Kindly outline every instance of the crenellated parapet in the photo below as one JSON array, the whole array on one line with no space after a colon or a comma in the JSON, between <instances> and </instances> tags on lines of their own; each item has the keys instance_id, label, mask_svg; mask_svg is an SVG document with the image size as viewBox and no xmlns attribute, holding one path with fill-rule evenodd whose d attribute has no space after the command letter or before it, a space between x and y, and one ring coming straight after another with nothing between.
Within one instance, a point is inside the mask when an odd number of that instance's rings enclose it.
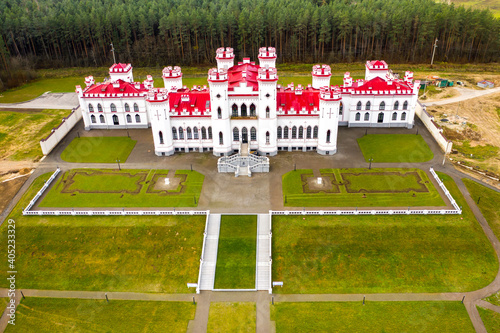
<instances>
[{"instance_id":1,"label":"crenellated parapet","mask_svg":"<svg viewBox=\"0 0 500 333\"><path fill-rule=\"evenodd\" d=\"M208 71L208 81L216 82L220 82L227 81L228 79L227 69L221 69L213 68Z\"/></svg>"},{"instance_id":2,"label":"crenellated parapet","mask_svg":"<svg viewBox=\"0 0 500 333\"><path fill-rule=\"evenodd\" d=\"M312 87L315 89L320 89L321 87L328 86L330 85L331 71L331 70L330 66L325 64L321 65L317 64L319 65L314 65L312 69Z\"/></svg>"},{"instance_id":3,"label":"crenellated parapet","mask_svg":"<svg viewBox=\"0 0 500 333\"><path fill-rule=\"evenodd\" d=\"M272 67L264 68L261 67L260 69L259 67L257 79L259 81L277 81L278 79L277 69Z\"/></svg>"},{"instance_id":4,"label":"crenellated parapet","mask_svg":"<svg viewBox=\"0 0 500 333\"><path fill-rule=\"evenodd\" d=\"M320 100L329 101L340 101L341 97L341 91L339 87L337 86L330 86L326 87L322 87L320 90Z\"/></svg>"}]
</instances>

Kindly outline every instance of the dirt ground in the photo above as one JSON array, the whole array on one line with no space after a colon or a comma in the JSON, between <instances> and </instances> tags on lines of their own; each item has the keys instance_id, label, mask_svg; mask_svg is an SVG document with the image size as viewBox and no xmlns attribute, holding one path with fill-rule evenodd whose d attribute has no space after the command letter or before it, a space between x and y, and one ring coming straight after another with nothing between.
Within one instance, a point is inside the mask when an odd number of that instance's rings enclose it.
<instances>
[{"instance_id":1,"label":"dirt ground","mask_svg":"<svg viewBox=\"0 0 500 333\"><path fill-rule=\"evenodd\" d=\"M8 181L0 182L0 194L1 192L0 201L0 213L2 213L9 203L19 190L28 178L28 175L21 177Z\"/></svg>"}]
</instances>

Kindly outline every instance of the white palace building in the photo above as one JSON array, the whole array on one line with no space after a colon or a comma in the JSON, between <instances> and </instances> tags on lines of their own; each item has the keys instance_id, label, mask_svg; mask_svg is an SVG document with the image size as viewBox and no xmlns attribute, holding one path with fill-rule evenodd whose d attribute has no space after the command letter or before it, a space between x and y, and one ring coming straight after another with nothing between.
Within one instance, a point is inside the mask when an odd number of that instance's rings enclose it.
<instances>
[{"instance_id":1,"label":"white palace building","mask_svg":"<svg viewBox=\"0 0 500 333\"><path fill-rule=\"evenodd\" d=\"M93 76L85 77L86 88L76 87L86 129L103 129L152 128L156 156L167 156L178 152L207 151L212 150L216 156L230 155L245 143L258 154L271 156L282 150L290 151L297 150L306 151L315 150L321 154L334 154L337 150L337 140L338 126L359 127L401 127L412 128L420 81L413 82L413 73L407 71L403 79L394 78L385 61L367 61L365 79L352 80L349 73L345 73L342 86L330 86L331 70L328 65L315 65L312 69L312 86L277 85L276 52L274 47L264 47L259 50L259 65L246 58L235 65L233 49L228 47L217 49L217 67L208 71L208 86L188 88L182 84L181 67L167 67L163 69L164 88L154 88L152 77L148 76L144 82L134 82L131 64L115 64L109 69L110 79L102 83L95 83Z\"/></svg>"}]
</instances>

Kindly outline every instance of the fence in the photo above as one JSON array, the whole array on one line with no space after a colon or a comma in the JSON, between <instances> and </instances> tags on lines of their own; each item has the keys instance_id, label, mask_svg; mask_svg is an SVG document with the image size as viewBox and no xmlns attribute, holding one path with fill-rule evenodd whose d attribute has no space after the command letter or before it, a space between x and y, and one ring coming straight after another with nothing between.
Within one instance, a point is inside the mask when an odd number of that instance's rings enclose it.
<instances>
[{"instance_id":1,"label":"fence","mask_svg":"<svg viewBox=\"0 0 500 333\"><path fill-rule=\"evenodd\" d=\"M51 133L45 138L40 141L41 148L44 155L48 155L67 134L75 125L82 117L82 113L79 105L78 107L74 108L68 117L63 118L61 122L57 127L52 129Z\"/></svg>"},{"instance_id":2,"label":"fence","mask_svg":"<svg viewBox=\"0 0 500 333\"><path fill-rule=\"evenodd\" d=\"M428 114L423 105L418 100L415 110L415 114L421 119L424 124L436 141L446 154L450 153L452 148L452 142L446 138L443 134L443 129L438 125L434 121L434 117Z\"/></svg>"},{"instance_id":3,"label":"fence","mask_svg":"<svg viewBox=\"0 0 500 333\"><path fill-rule=\"evenodd\" d=\"M200 259L199 273L197 285L196 290L196 294L200 294L200 288L202 272L202 268L204 260L205 249L207 236L208 230L208 224L210 215L210 211L206 211L206 220L204 232L203 242L202 247L202 251Z\"/></svg>"},{"instance_id":4,"label":"fence","mask_svg":"<svg viewBox=\"0 0 500 333\"><path fill-rule=\"evenodd\" d=\"M36 202L43 194L48 187L57 176L60 172L60 168L57 168L56 170L51 176L44 184L43 186L38 192L32 199L28 205L23 211L23 215L28 215L30 214L25 214L25 212L29 212L30 210Z\"/></svg>"}]
</instances>

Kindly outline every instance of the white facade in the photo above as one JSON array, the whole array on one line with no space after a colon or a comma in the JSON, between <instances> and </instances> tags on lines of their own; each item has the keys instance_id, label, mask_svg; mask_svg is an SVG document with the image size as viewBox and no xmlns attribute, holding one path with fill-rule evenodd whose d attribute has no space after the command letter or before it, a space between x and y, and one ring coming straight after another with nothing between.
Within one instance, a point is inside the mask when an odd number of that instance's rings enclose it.
<instances>
[{"instance_id":1,"label":"white facade","mask_svg":"<svg viewBox=\"0 0 500 333\"><path fill-rule=\"evenodd\" d=\"M182 73L179 67L166 67L163 71L164 88L153 88L151 76L142 83L132 81L132 67L128 64L117 64L110 68L110 81L96 84L91 76L86 79L86 89L76 86L86 129L141 128L152 127L156 155L171 155L177 151L187 152L212 150L216 156L231 154L239 149L242 143L248 143L250 148L262 155L274 155L280 150L315 150L321 154L334 154L337 150L338 126L361 127L412 127L418 94L419 81L413 82L413 74L407 71L403 80L393 79L389 74L387 63L380 61L367 61L365 80L353 80L347 72L344 77L344 84L339 87L330 86L331 70L328 65L315 65L312 71L312 85L306 87L289 85L284 87L277 84L278 76L275 66L276 52L273 47L259 49L259 66L247 59L235 65L233 48L218 48L216 57L217 67L208 71L208 87L196 87L189 89L182 87Z\"/></svg>"}]
</instances>

